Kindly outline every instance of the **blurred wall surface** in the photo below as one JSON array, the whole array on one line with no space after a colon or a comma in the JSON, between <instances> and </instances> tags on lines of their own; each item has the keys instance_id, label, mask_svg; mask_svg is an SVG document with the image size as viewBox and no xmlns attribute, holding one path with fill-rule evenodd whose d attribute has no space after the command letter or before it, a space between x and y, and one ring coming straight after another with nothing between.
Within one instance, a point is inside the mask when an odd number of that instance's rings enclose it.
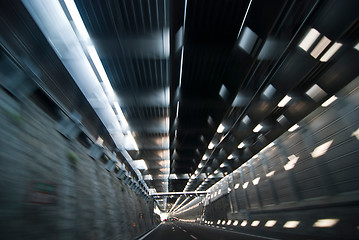
<instances>
[{"instance_id":1,"label":"blurred wall surface","mask_svg":"<svg viewBox=\"0 0 359 240\"><path fill-rule=\"evenodd\" d=\"M19 99L4 88L0 88L0 214L0 239L97 239L132 239L153 227L153 201L147 202L138 195L121 180L117 178L115 173L107 171L103 162L92 159L88 154L89 149L82 145L78 139L70 140L61 135L56 129L57 122L41 108L35 92L27 98ZM1 72L2 82L11 75ZM46 101L41 103L46 105Z\"/></svg>"}]
</instances>

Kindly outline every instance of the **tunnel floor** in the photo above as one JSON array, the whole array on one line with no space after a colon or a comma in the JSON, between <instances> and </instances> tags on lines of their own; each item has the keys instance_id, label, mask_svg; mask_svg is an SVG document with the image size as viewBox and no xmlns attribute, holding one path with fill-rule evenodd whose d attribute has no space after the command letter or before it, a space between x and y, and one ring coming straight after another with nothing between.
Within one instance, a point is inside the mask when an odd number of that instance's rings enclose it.
<instances>
[{"instance_id":1,"label":"tunnel floor","mask_svg":"<svg viewBox=\"0 0 359 240\"><path fill-rule=\"evenodd\" d=\"M177 240L235 240L233 239L240 240L269 239L277 239L279 238L264 237L253 234L233 232L229 231L230 230L221 229L209 226L204 226L196 224L185 223L181 222L166 222L161 224L156 228L152 231L141 237L137 240L160 240L164 239Z\"/></svg>"}]
</instances>

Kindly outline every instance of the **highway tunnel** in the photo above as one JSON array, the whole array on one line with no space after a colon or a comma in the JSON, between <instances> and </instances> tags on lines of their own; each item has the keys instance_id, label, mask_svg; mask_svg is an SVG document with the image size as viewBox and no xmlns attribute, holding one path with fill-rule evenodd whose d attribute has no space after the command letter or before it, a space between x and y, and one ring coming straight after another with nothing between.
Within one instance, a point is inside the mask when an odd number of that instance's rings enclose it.
<instances>
[{"instance_id":1,"label":"highway tunnel","mask_svg":"<svg viewBox=\"0 0 359 240\"><path fill-rule=\"evenodd\" d=\"M91 239L136 240L167 239L177 240L247 239L359 239L359 1L213 0L0 0L0 239Z\"/></svg>"}]
</instances>

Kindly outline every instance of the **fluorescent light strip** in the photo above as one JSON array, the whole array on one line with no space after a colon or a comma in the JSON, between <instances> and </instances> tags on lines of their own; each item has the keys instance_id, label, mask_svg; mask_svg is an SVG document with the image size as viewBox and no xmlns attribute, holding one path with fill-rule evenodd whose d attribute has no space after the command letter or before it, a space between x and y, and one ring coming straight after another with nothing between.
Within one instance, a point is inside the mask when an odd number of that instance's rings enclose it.
<instances>
[{"instance_id":1,"label":"fluorescent light strip","mask_svg":"<svg viewBox=\"0 0 359 240\"><path fill-rule=\"evenodd\" d=\"M317 158L325 154L326 154L326 153L331 145L333 141L334 140L331 140L315 148L313 152L312 151L311 155L313 158Z\"/></svg>"},{"instance_id":2,"label":"fluorescent light strip","mask_svg":"<svg viewBox=\"0 0 359 240\"><path fill-rule=\"evenodd\" d=\"M224 128L223 124L220 124L217 129L217 133L223 133L224 129Z\"/></svg>"},{"instance_id":3,"label":"fluorescent light strip","mask_svg":"<svg viewBox=\"0 0 359 240\"><path fill-rule=\"evenodd\" d=\"M292 132L299 128L299 126L300 125L296 124L294 125L290 128L287 130L290 132Z\"/></svg>"},{"instance_id":4,"label":"fluorescent light strip","mask_svg":"<svg viewBox=\"0 0 359 240\"><path fill-rule=\"evenodd\" d=\"M226 158L229 159L233 159L235 157L231 154Z\"/></svg>"},{"instance_id":5,"label":"fluorescent light strip","mask_svg":"<svg viewBox=\"0 0 359 240\"><path fill-rule=\"evenodd\" d=\"M335 42L327 51L320 59L321 62L327 62L342 46L342 44L340 43Z\"/></svg>"},{"instance_id":6,"label":"fluorescent light strip","mask_svg":"<svg viewBox=\"0 0 359 240\"><path fill-rule=\"evenodd\" d=\"M182 46L181 55L180 71L179 86L180 87L181 87L182 81L183 64L184 50L184 46Z\"/></svg>"},{"instance_id":7,"label":"fluorescent light strip","mask_svg":"<svg viewBox=\"0 0 359 240\"><path fill-rule=\"evenodd\" d=\"M202 160L207 160L207 158L208 160L207 155L204 154L202 158Z\"/></svg>"},{"instance_id":8,"label":"fluorescent light strip","mask_svg":"<svg viewBox=\"0 0 359 240\"><path fill-rule=\"evenodd\" d=\"M73 0L64 0L66 6L77 29L82 39L81 40L89 41L90 39L89 35L85 26L79 13L75 3Z\"/></svg>"},{"instance_id":9,"label":"fluorescent light strip","mask_svg":"<svg viewBox=\"0 0 359 240\"><path fill-rule=\"evenodd\" d=\"M331 40L329 39L325 36L322 37L322 38L316 46L312 51L311 53L310 53L312 57L316 58L324 51L326 47L330 44Z\"/></svg>"},{"instance_id":10,"label":"fluorescent light strip","mask_svg":"<svg viewBox=\"0 0 359 240\"><path fill-rule=\"evenodd\" d=\"M179 114L179 104L181 103L177 102L176 114L177 118Z\"/></svg>"},{"instance_id":11,"label":"fluorescent light strip","mask_svg":"<svg viewBox=\"0 0 359 240\"><path fill-rule=\"evenodd\" d=\"M253 132L258 132L264 127L260 124L258 124L253 130Z\"/></svg>"},{"instance_id":12,"label":"fluorescent light strip","mask_svg":"<svg viewBox=\"0 0 359 240\"><path fill-rule=\"evenodd\" d=\"M278 105L276 106L280 107L284 107L286 104L287 106L287 104L292 98L287 95L278 103Z\"/></svg>"},{"instance_id":13,"label":"fluorescent light strip","mask_svg":"<svg viewBox=\"0 0 359 240\"><path fill-rule=\"evenodd\" d=\"M337 97L334 95L327 100L320 106L324 107L327 107L335 101L337 100Z\"/></svg>"},{"instance_id":14,"label":"fluorescent light strip","mask_svg":"<svg viewBox=\"0 0 359 240\"><path fill-rule=\"evenodd\" d=\"M248 187L249 183L250 182L245 182L242 186L243 189L246 189Z\"/></svg>"},{"instance_id":15,"label":"fluorescent light strip","mask_svg":"<svg viewBox=\"0 0 359 240\"><path fill-rule=\"evenodd\" d=\"M303 49L304 51L308 51L308 50L317 39L320 35L320 34L316 29L312 28L307 34L304 39L303 39L299 45L299 47Z\"/></svg>"},{"instance_id":16,"label":"fluorescent light strip","mask_svg":"<svg viewBox=\"0 0 359 240\"><path fill-rule=\"evenodd\" d=\"M211 142L210 142L208 146L208 150L209 148L210 150L214 148L215 145Z\"/></svg>"},{"instance_id":17,"label":"fluorescent light strip","mask_svg":"<svg viewBox=\"0 0 359 240\"><path fill-rule=\"evenodd\" d=\"M248 220L243 220L241 224L242 227L246 226L248 222L246 221Z\"/></svg>"},{"instance_id":18,"label":"fluorescent light strip","mask_svg":"<svg viewBox=\"0 0 359 240\"><path fill-rule=\"evenodd\" d=\"M238 189L240 185L238 182L234 187L234 189Z\"/></svg>"},{"instance_id":19,"label":"fluorescent light strip","mask_svg":"<svg viewBox=\"0 0 359 240\"><path fill-rule=\"evenodd\" d=\"M244 143L242 142L236 147L239 148L243 148L244 147Z\"/></svg>"}]
</instances>

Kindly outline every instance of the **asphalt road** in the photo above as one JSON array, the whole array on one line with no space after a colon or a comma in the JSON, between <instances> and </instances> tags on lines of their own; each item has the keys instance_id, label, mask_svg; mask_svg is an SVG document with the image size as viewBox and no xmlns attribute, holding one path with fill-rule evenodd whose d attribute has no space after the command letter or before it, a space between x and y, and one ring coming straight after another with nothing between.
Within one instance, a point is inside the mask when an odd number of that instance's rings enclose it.
<instances>
[{"instance_id":1,"label":"asphalt road","mask_svg":"<svg viewBox=\"0 0 359 240\"><path fill-rule=\"evenodd\" d=\"M260 239L275 240L275 238L262 237L250 234L241 233L233 232L219 228L212 227L195 224L186 223L180 222L166 222L161 224L154 230L148 234L138 239L139 240L188 240L258 240Z\"/></svg>"}]
</instances>

